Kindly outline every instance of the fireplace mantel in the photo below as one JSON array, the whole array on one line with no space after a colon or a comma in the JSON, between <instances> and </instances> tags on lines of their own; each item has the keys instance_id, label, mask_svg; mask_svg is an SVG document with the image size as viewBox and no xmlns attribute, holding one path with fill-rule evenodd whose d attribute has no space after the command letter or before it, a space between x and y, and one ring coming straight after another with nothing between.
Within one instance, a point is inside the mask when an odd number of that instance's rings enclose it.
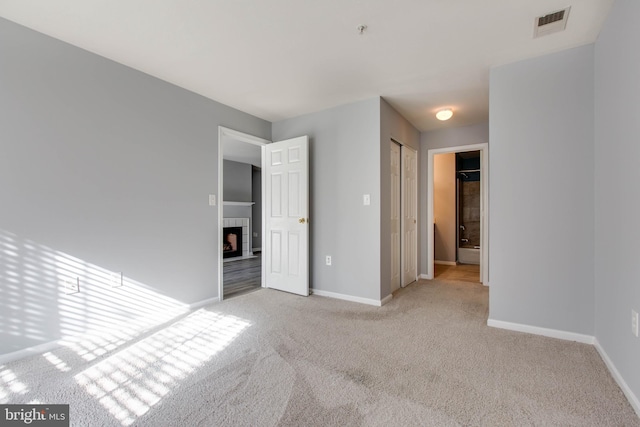
<instances>
[{"instance_id":1,"label":"fireplace mantel","mask_svg":"<svg viewBox=\"0 0 640 427\"><path fill-rule=\"evenodd\" d=\"M251 206L255 204L255 202L245 202L227 201L223 201L223 205L232 206Z\"/></svg>"}]
</instances>

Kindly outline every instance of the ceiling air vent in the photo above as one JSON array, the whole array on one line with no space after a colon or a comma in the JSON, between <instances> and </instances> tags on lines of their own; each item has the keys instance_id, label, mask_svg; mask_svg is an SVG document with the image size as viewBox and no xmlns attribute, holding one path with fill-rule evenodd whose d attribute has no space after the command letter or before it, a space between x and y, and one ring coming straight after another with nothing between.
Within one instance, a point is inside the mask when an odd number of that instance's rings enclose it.
<instances>
[{"instance_id":1,"label":"ceiling air vent","mask_svg":"<svg viewBox=\"0 0 640 427\"><path fill-rule=\"evenodd\" d=\"M569 13L571 7L564 8L565 9L547 14L547 15L535 18L534 29L534 38L565 30Z\"/></svg>"}]
</instances>

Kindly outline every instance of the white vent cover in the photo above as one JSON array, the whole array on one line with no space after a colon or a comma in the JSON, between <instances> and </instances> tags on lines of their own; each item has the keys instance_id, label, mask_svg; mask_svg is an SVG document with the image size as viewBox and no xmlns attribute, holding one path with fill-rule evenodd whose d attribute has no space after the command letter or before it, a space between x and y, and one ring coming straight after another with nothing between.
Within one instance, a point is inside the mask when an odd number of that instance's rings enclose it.
<instances>
[{"instance_id":1,"label":"white vent cover","mask_svg":"<svg viewBox=\"0 0 640 427\"><path fill-rule=\"evenodd\" d=\"M536 38L553 33L565 30L569 14L571 7L568 7L562 10L550 13L544 16L536 17L534 21L534 38Z\"/></svg>"}]
</instances>

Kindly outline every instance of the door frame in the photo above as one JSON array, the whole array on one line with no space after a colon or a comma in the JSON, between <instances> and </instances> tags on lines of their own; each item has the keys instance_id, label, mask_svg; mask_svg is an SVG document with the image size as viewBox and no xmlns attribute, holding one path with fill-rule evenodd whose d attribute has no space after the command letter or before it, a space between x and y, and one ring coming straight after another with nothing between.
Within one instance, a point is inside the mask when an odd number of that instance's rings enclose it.
<instances>
[{"instance_id":1,"label":"door frame","mask_svg":"<svg viewBox=\"0 0 640 427\"><path fill-rule=\"evenodd\" d=\"M476 144L435 149L428 150L428 172L427 195L427 251L428 255L427 266L427 279L434 279L434 161L434 156L438 154L455 153L471 151L480 151L481 165L481 212L480 245L480 282L489 287L489 249L489 220L489 184L488 143Z\"/></svg>"},{"instance_id":2,"label":"door frame","mask_svg":"<svg viewBox=\"0 0 640 427\"><path fill-rule=\"evenodd\" d=\"M262 169L261 173L262 177L261 191L263 195L262 200L262 228L264 236L265 225L264 212L265 202L264 193L265 189L264 174L264 151L263 147L272 141L249 134L221 126L218 126L218 187L217 191L218 197L218 231L217 235L218 255L218 294L220 302L224 299L223 286L223 254L221 248L221 237L223 234L223 211L224 207L223 188L223 146L224 142L232 142L247 143L261 147ZM261 280L261 286L265 288L265 265L264 260L266 248L263 247L261 254L262 263Z\"/></svg>"}]
</instances>

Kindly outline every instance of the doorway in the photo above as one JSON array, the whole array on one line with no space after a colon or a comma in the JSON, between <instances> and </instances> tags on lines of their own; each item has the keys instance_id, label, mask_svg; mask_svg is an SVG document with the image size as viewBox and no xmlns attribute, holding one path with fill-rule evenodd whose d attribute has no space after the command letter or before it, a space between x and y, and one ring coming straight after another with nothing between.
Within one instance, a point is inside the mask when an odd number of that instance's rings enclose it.
<instances>
[{"instance_id":1,"label":"doorway","mask_svg":"<svg viewBox=\"0 0 640 427\"><path fill-rule=\"evenodd\" d=\"M270 141L237 131L219 126L218 163L218 228L221 238L218 265L218 293L220 300L234 295L238 295L264 286L264 259L261 242L264 227L263 200L264 185L262 183L262 147L271 142Z\"/></svg>"},{"instance_id":2,"label":"doorway","mask_svg":"<svg viewBox=\"0 0 640 427\"><path fill-rule=\"evenodd\" d=\"M435 156L441 154L451 154L479 151L479 158L478 167L463 171L467 178L477 173L479 177L479 221L478 225L479 239L479 244L470 249L463 248L466 257L477 256L479 264L479 274L480 282L487 286L489 282L488 259L488 214L488 143L428 150L428 168L427 237L429 252L427 267L427 278L432 280L435 276L435 245L437 221L441 221L445 218L437 218L434 211L435 163ZM466 243L470 241L470 234L466 224L459 224L458 209L453 209L457 212L453 215L454 229L455 258L453 264L457 264L458 259L459 243L466 239ZM454 160L454 168L451 178L454 187L458 187L459 193L461 181ZM457 192L453 199L456 206L460 203ZM468 224L470 228L475 228L475 224ZM465 226L465 230L461 230L461 226ZM475 256L473 252L478 252Z\"/></svg>"}]
</instances>

